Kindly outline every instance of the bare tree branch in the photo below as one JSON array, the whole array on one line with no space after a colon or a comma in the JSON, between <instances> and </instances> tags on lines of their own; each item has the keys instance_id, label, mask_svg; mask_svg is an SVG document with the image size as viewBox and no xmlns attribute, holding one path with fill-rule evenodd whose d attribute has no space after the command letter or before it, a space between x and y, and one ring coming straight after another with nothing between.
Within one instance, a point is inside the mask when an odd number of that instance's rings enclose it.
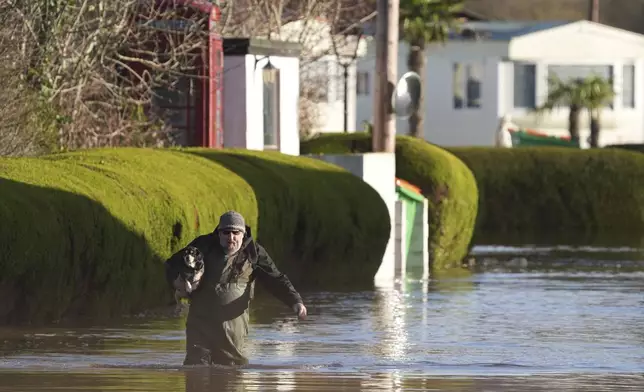
<instances>
[{"instance_id":1,"label":"bare tree branch","mask_svg":"<svg viewBox=\"0 0 644 392\"><path fill-rule=\"evenodd\" d=\"M154 7L154 1L127 0L81 0L74 2L63 0L9 0L1 3L0 50L3 54L0 72L12 76L3 79L3 102L12 102L11 111L23 117L21 121L5 116L0 119L0 145L6 146L5 139L15 141L22 137L28 147L34 128L28 121L45 121L38 128L56 134L58 148L66 149L116 145L135 139L143 145L173 144L173 138L167 131L167 110L155 110L154 100L167 100L168 96L180 94L176 87L181 78L200 78L198 63L206 45L208 32L207 15L195 11L189 15L183 10L170 6L164 8ZM44 108L23 100L6 100L12 91L39 102L50 110L52 115L44 119ZM16 154L15 150L1 147L0 155ZM136 133L136 137L122 132ZM8 106L0 111L10 111Z\"/></svg>"},{"instance_id":2,"label":"bare tree branch","mask_svg":"<svg viewBox=\"0 0 644 392\"><path fill-rule=\"evenodd\" d=\"M208 14L176 8L170 0L161 8L156 0L0 0L0 143L0 155L37 154L50 151L118 145L156 146L180 143L171 129L178 124L173 116L181 114L172 108L189 99L187 86L206 76L200 75L209 33ZM218 32L225 37L258 37L294 41L302 44L301 108L313 107L328 95L329 70L323 79L306 70L318 67L318 62L337 52L340 45L333 35L337 31L349 31L364 17L373 11L369 1L353 2L346 0L238 0L223 2Z\"/></svg>"}]
</instances>

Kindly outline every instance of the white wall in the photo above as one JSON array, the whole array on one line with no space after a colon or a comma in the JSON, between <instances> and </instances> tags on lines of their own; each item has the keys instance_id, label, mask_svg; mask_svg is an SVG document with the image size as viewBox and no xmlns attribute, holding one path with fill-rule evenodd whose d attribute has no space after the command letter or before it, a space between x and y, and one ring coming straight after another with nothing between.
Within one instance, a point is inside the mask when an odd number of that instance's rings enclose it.
<instances>
[{"instance_id":1,"label":"white wall","mask_svg":"<svg viewBox=\"0 0 644 392\"><path fill-rule=\"evenodd\" d=\"M353 174L359 177L377 191L387 206L391 223L390 238L381 264L373 280L379 285L388 287L394 284L396 279L401 277L396 275L395 260L395 205L397 197L395 175L395 153L367 153L365 154L347 154L337 155L333 154L311 155L307 156L334 164L344 168Z\"/></svg>"},{"instance_id":2,"label":"white wall","mask_svg":"<svg viewBox=\"0 0 644 392\"><path fill-rule=\"evenodd\" d=\"M337 60L337 56L325 56L317 61L327 61L329 65L328 70L328 102L320 102L315 105L318 116L316 126L313 132L328 133L344 132L344 103L343 92L344 86L343 69ZM356 116L356 63L354 62L348 69L348 84L347 88L348 104L348 123L347 131L351 132L355 132Z\"/></svg>"},{"instance_id":3,"label":"white wall","mask_svg":"<svg viewBox=\"0 0 644 392\"><path fill-rule=\"evenodd\" d=\"M226 56L224 63L224 91L223 95L224 125L224 146L242 148L254 150L264 150L262 74L262 69L269 61L263 56L257 56L260 60L255 63L256 55L247 55L243 56ZM271 63L280 70L280 130L278 150L283 153L293 155L299 155L300 144L298 115L299 107L299 58L289 57L270 56Z\"/></svg>"},{"instance_id":4,"label":"white wall","mask_svg":"<svg viewBox=\"0 0 644 392\"><path fill-rule=\"evenodd\" d=\"M497 124L497 104L499 97L499 58L464 58L456 60L434 57L429 59L428 68L432 71L427 77L427 84L435 86L433 90L427 92L425 106L425 138L432 143L447 146L487 145L491 145L493 140L491 131L495 129ZM482 71L480 107L474 108L463 107L455 109L453 100L454 90L452 84L453 78L452 74L454 61L464 65L475 63L479 63Z\"/></svg>"},{"instance_id":5,"label":"white wall","mask_svg":"<svg viewBox=\"0 0 644 392\"><path fill-rule=\"evenodd\" d=\"M455 42L448 45L430 45L426 51L426 84L424 88L425 99L424 118L425 138L433 143L448 145L469 145L475 143L490 144L493 140L489 134L479 131L482 127L496 127L496 109L499 58L507 55L508 43L498 42ZM453 109L452 66L454 62L468 62L470 61L482 61L484 70L482 89L482 107L477 109ZM373 117L374 97L372 88L369 95L357 97L356 113L357 127L362 128L362 121L372 121ZM369 44L366 56L359 61L358 70L370 71L370 82L374 84L375 70L375 42ZM399 44L398 78L408 71L407 62L410 47L402 40ZM409 134L408 120L396 119L397 134Z\"/></svg>"},{"instance_id":6,"label":"white wall","mask_svg":"<svg viewBox=\"0 0 644 392\"><path fill-rule=\"evenodd\" d=\"M602 114L602 131L600 135L600 145L616 143L641 143L644 139L644 36L630 32L586 21L575 23L516 38L510 44L509 54L512 59L537 63L537 105L543 104L547 95L547 72L549 65L612 65L615 90L617 94L613 103L615 107L605 109ZM557 109L540 117L526 111L512 108L512 94L504 108L512 115L512 121L518 125L547 131L554 135L568 135L568 110L564 108ZM623 64L635 64L635 108L623 108L621 97L622 77L622 68ZM586 140L589 135L589 121L587 112L582 112L580 120L580 134L582 145L587 145ZM512 78L512 69L508 69L508 78Z\"/></svg>"},{"instance_id":7,"label":"white wall","mask_svg":"<svg viewBox=\"0 0 644 392\"><path fill-rule=\"evenodd\" d=\"M280 70L280 103L281 107L280 120L279 151L286 154L299 155L300 146L298 113L299 109L299 59L295 57L288 57L270 56L271 64ZM256 56L259 60L255 66L256 55L246 55L246 76L247 84L246 88L247 118L248 129L247 134L247 149L263 149L263 117L262 70L269 60L262 56Z\"/></svg>"},{"instance_id":8,"label":"white wall","mask_svg":"<svg viewBox=\"0 0 644 392\"><path fill-rule=\"evenodd\" d=\"M224 147L246 147L247 134L246 113L247 109L246 90L243 85L246 78L246 61L244 56L226 56L224 60L223 97L222 111L224 136Z\"/></svg>"},{"instance_id":9,"label":"white wall","mask_svg":"<svg viewBox=\"0 0 644 392\"><path fill-rule=\"evenodd\" d=\"M380 285L393 284L395 279L400 277L395 274L395 251L394 247L395 231L395 204L397 196L395 186L395 178L396 166L394 153L368 153L361 156L364 158L363 169L363 180L372 186L380 195L383 199L388 209L391 222L391 226L390 239L387 246L385 256L379 269L374 277L374 281Z\"/></svg>"}]
</instances>

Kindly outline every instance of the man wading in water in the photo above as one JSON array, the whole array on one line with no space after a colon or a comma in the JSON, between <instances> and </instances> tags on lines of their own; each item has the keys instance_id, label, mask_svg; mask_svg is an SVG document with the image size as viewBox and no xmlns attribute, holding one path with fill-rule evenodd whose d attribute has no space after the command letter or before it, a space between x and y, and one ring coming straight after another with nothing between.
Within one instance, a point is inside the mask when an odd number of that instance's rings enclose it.
<instances>
[{"instance_id":1,"label":"man wading in water","mask_svg":"<svg viewBox=\"0 0 644 392\"><path fill-rule=\"evenodd\" d=\"M293 309L301 320L308 314L301 297L287 277L279 271L265 249L254 241L242 215L234 211L229 211L221 216L217 227L213 233L197 237L189 245L172 256L166 263L166 277L176 290L186 290L174 283L179 273L170 266L172 258L183 258L183 253L188 246L194 246L204 255L205 271L197 290L189 294L190 304L186 329L186 355L183 365L240 365L247 364L248 360L243 353L243 348L248 332L249 317L248 310L253 294L255 278L259 280L277 298Z\"/></svg>"}]
</instances>

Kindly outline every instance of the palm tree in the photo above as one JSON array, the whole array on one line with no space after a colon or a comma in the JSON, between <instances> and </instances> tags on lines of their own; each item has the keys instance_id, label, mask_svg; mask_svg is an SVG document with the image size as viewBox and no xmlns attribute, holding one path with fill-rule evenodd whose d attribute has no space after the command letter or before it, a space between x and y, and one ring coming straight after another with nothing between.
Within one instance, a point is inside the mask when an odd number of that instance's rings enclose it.
<instances>
[{"instance_id":1,"label":"palm tree","mask_svg":"<svg viewBox=\"0 0 644 392\"><path fill-rule=\"evenodd\" d=\"M449 32L460 24L457 14L463 7L463 0L400 0L400 25L402 29L402 38L410 45L410 51L408 57L408 69L418 74L421 79L421 93L418 108L409 119L409 128L411 136L424 137L423 126L424 92L426 76L425 65L425 52L426 44L434 42L444 43L447 39Z\"/></svg>"},{"instance_id":2,"label":"palm tree","mask_svg":"<svg viewBox=\"0 0 644 392\"><path fill-rule=\"evenodd\" d=\"M589 112L590 120L590 147L598 147L599 137L601 125L600 124L601 110L612 100L615 95L612 83L610 81L598 76L595 76L584 79L583 88L585 98L586 106Z\"/></svg>"},{"instance_id":3,"label":"palm tree","mask_svg":"<svg viewBox=\"0 0 644 392\"><path fill-rule=\"evenodd\" d=\"M598 76L592 76L585 78L578 78L564 81L553 75L549 80L549 91L544 104L536 109L536 112L551 111L556 107L565 106L569 108L569 132L572 141L579 142L579 119L582 109L588 109L590 116L590 147L597 147L598 143L600 128L600 115L603 108L614 96L614 92L611 81Z\"/></svg>"},{"instance_id":4,"label":"palm tree","mask_svg":"<svg viewBox=\"0 0 644 392\"><path fill-rule=\"evenodd\" d=\"M556 76L551 76L548 81L549 88L547 97L543 105L536 108L536 112L552 111L554 108L564 106L569 108L569 116L568 129L572 142L579 142L579 120L580 114L586 103L584 99L583 87L583 79L575 79L565 82Z\"/></svg>"}]
</instances>

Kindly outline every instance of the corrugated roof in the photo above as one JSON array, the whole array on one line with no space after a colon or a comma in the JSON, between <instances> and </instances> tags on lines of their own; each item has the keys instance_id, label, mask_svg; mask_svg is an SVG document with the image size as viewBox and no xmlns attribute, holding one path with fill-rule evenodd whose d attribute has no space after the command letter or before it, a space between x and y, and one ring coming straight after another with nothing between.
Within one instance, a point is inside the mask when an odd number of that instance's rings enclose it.
<instances>
[{"instance_id":1,"label":"corrugated roof","mask_svg":"<svg viewBox=\"0 0 644 392\"><path fill-rule=\"evenodd\" d=\"M463 32L465 29L476 33L481 39L492 40L510 40L520 36L550 29L573 23L572 21L474 21L461 24L461 33L450 33L450 39L465 39Z\"/></svg>"}]
</instances>

